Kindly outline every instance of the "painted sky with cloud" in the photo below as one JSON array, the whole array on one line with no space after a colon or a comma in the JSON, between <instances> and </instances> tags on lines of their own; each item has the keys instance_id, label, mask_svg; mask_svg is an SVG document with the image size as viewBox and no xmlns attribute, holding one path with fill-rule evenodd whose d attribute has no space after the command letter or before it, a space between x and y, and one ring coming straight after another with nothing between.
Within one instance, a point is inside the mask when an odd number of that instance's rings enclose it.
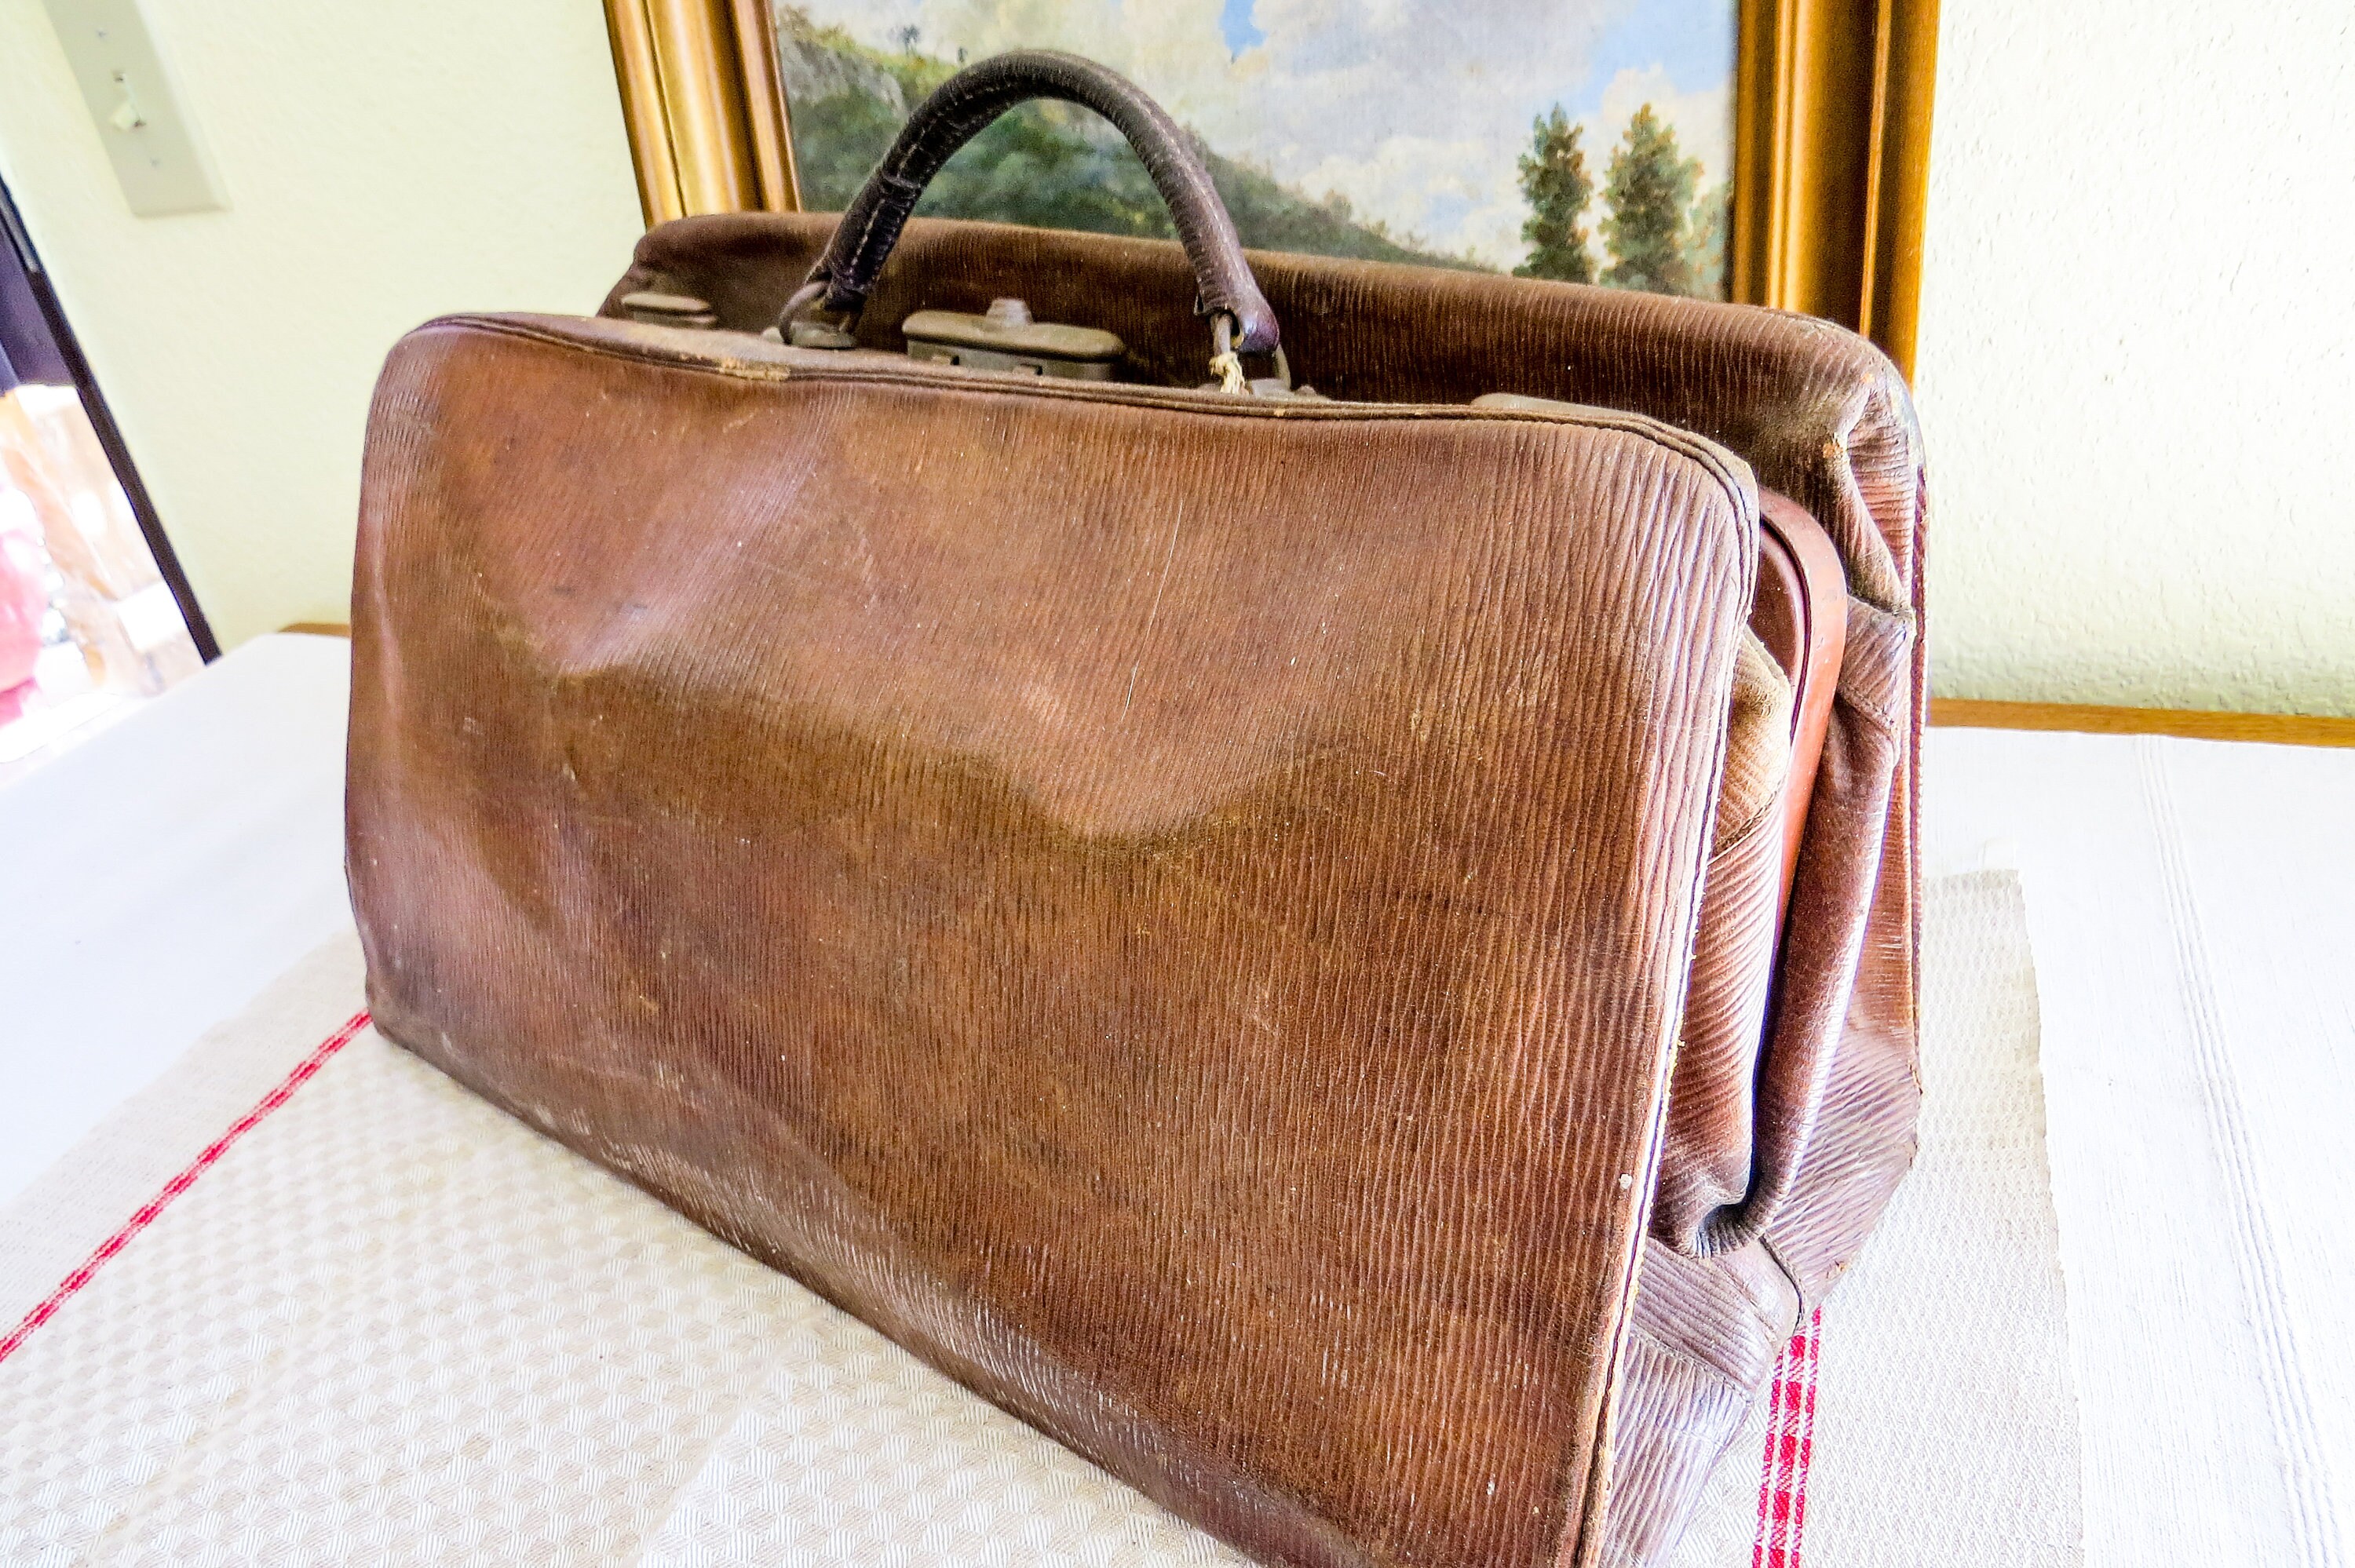
<instances>
[{"instance_id":1,"label":"painted sky with cloud","mask_svg":"<svg viewBox=\"0 0 2355 1568\"><path fill-rule=\"evenodd\" d=\"M1307 196L1344 195L1359 214L1442 249L1509 267L1525 254L1515 161L1529 143L1531 121L1557 102L1585 124L1590 164L1599 185L1610 149L1634 111L1646 101L1675 127L1682 147L1701 162L1705 185L1723 181L1729 161L1735 0L804 0L809 16L879 48L896 48L901 29L914 26L924 53L975 58L1018 46L1062 48L1100 59L1132 77L1221 153L1252 160Z\"/></svg>"}]
</instances>

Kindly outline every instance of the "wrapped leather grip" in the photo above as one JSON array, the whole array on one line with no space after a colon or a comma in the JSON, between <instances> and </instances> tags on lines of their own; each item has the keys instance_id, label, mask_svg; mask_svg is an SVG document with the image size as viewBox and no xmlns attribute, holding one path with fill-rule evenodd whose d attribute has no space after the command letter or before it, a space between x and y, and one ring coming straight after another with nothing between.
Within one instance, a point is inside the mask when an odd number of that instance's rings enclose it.
<instances>
[{"instance_id":1,"label":"wrapped leather grip","mask_svg":"<svg viewBox=\"0 0 2355 1568\"><path fill-rule=\"evenodd\" d=\"M1280 342L1277 322L1248 268L1235 228L1202 164L1167 113L1123 76L1083 58L1057 51L1020 50L986 58L955 73L918 107L886 156L851 203L808 281L827 285L822 305L828 311L851 312L861 308L923 189L951 155L1007 111L1033 99L1053 99L1076 103L1100 113L1124 133L1167 205L1198 281L1198 313L1232 316L1239 352L1271 352Z\"/></svg>"}]
</instances>

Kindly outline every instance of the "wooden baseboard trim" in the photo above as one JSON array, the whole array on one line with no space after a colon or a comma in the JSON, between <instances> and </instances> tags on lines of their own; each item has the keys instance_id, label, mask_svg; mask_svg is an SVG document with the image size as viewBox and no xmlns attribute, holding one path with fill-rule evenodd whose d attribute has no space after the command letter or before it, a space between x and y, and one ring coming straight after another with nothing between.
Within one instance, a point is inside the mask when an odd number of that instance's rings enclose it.
<instances>
[{"instance_id":1,"label":"wooden baseboard trim","mask_svg":"<svg viewBox=\"0 0 2355 1568\"><path fill-rule=\"evenodd\" d=\"M351 635L351 628L347 623L312 621L298 621L281 628L281 633L318 635L348 639Z\"/></svg>"},{"instance_id":2,"label":"wooden baseboard trim","mask_svg":"<svg viewBox=\"0 0 2355 1568\"><path fill-rule=\"evenodd\" d=\"M2150 734L2204 739L2328 747L2355 747L2355 718L2094 705L2021 703L1934 697L1931 704L1931 724L1941 726L2118 734Z\"/></svg>"}]
</instances>

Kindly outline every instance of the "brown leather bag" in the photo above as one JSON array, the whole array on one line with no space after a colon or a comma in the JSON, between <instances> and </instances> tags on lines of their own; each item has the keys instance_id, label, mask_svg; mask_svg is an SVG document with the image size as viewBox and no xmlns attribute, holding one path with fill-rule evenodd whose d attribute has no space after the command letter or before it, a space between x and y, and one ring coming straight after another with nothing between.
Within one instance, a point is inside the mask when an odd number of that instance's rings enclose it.
<instances>
[{"instance_id":1,"label":"brown leather bag","mask_svg":"<svg viewBox=\"0 0 2355 1568\"><path fill-rule=\"evenodd\" d=\"M1070 57L1015 55L964 71L925 105L847 216L693 218L653 230L600 317L455 316L410 334L389 360L370 423L356 596L348 861L378 1028L482 1093L856 1313L968 1385L1262 1560L1304 1564L1658 1562L1796 1320L1850 1260L1910 1159L1915 1101L1915 757L1922 715L1920 447L1902 383L1876 350L1822 323L1765 311L1503 278L1242 251L1183 136L1125 82ZM1039 94L1101 110L1136 144L1178 217L1182 245L906 217L931 171L989 117ZM1117 381L1033 378L910 359L896 327L918 309L976 312L1001 295L1123 340ZM1283 323L1285 356L1325 397L1238 375Z\"/></svg>"}]
</instances>

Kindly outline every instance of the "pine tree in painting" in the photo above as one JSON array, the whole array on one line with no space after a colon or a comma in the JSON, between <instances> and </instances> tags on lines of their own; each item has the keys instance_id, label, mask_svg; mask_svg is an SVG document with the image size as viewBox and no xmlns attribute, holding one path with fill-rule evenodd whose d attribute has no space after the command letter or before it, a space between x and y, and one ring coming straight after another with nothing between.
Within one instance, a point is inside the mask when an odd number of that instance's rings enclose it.
<instances>
[{"instance_id":1,"label":"pine tree in painting","mask_svg":"<svg viewBox=\"0 0 2355 1568\"><path fill-rule=\"evenodd\" d=\"M1696 197L1688 220L1686 251L1689 293L1698 298L1719 300L1725 298L1728 245L1732 214L1731 194L1722 185L1705 188Z\"/></svg>"},{"instance_id":2,"label":"pine tree in painting","mask_svg":"<svg viewBox=\"0 0 2355 1568\"><path fill-rule=\"evenodd\" d=\"M1697 163L1681 157L1673 132L1646 103L1630 121L1625 135L1612 155L1604 196L1610 209L1601 227L1614 260L1601 280L1611 286L1647 291L1681 294L1691 291L1692 279L1686 242L1686 222L1699 171Z\"/></svg>"},{"instance_id":3,"label":"pine tree in painting","mask_svg":"<svg viewBox=\"0 0 2355 1568\"><path fill-rule=\"evenodd\" d=\"M1559 103L1534 121L1531 149L1518 158L1519 184L1531 211L1520 232L1532 248L1527 260L1514 270L1517 276L1581 282L1593 281L1593 262L1582 218L1594 190L1581 143L1582 127L1569 121Z\"/></svg>"}]
</instances>

